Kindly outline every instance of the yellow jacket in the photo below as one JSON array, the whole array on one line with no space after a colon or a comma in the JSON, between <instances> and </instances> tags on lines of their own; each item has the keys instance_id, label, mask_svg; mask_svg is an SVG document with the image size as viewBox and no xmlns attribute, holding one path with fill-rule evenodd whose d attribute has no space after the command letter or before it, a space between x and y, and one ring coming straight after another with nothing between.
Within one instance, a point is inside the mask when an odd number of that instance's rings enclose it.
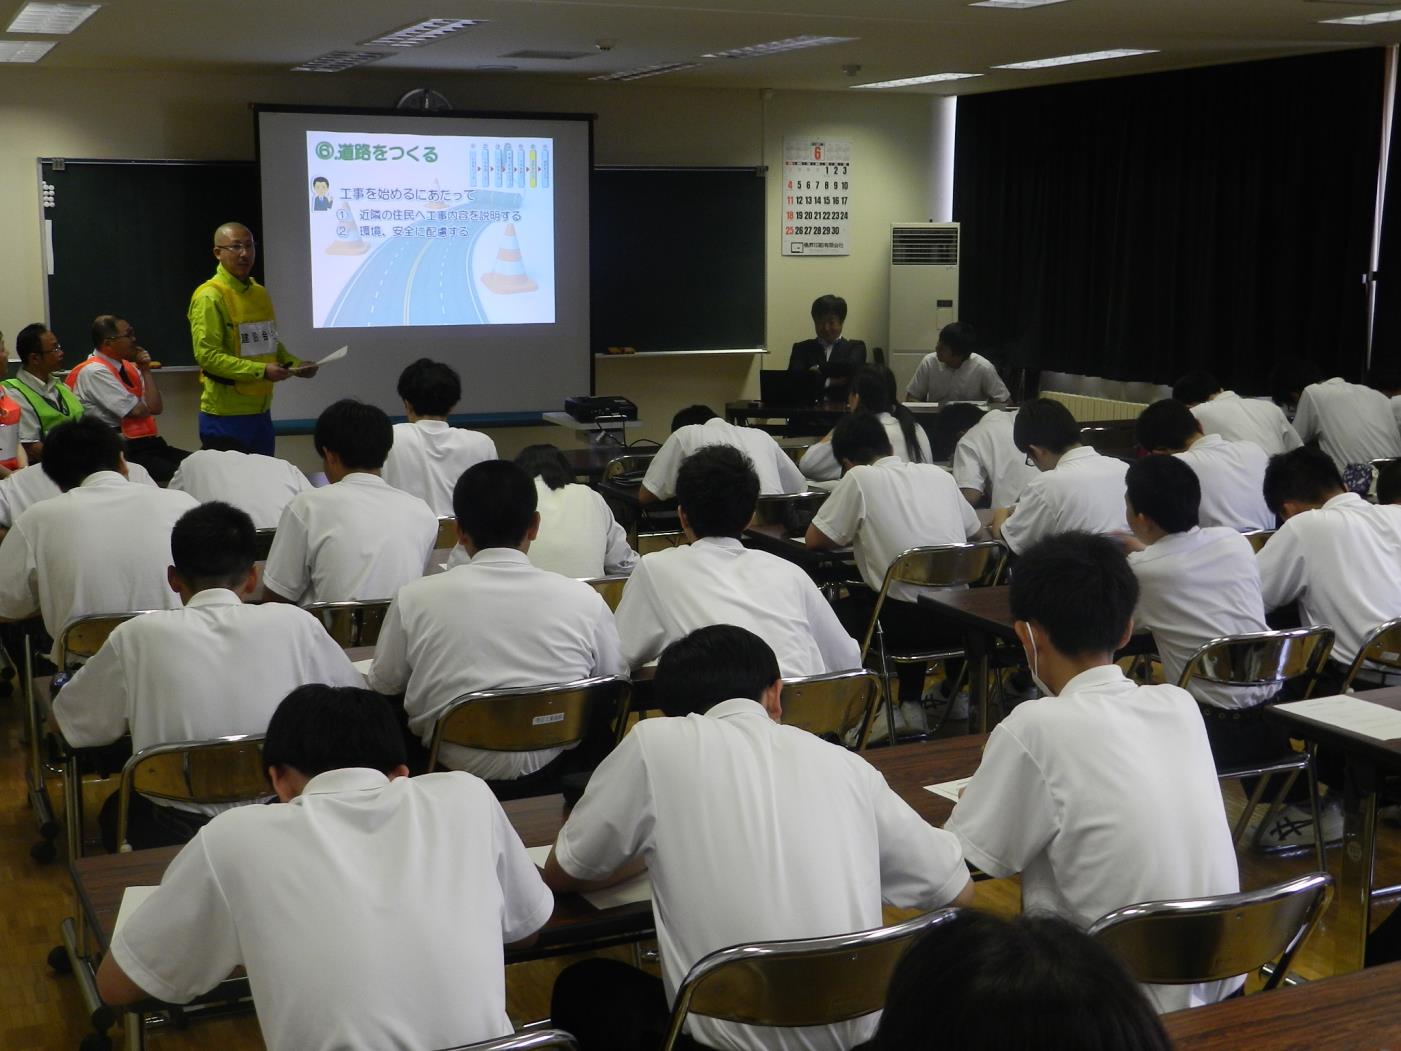
<instances>
[{"instance_id":1,"label":"yellow jacket","mask_svg":"<svg viewBox=\"0 0 1401 1051\"><path fill-rule=\"evenodd\" d=\"M269 410L274 385L263 378L266 363L275 361L289 366L301 363L279 342L275 313L267 290L250 277L245 284L219 264L213 277L199 286L192 295L188 311L195 360L202 369L202 390L200 409L206 413L225 416L258 414Z\"/></svg>"}]
</instances>

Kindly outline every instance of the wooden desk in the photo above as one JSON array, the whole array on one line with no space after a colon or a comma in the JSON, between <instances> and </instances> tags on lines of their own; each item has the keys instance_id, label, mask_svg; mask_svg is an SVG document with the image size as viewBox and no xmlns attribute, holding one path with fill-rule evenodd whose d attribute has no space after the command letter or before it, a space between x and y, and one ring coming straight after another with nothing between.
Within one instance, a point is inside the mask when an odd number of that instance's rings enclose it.
<instances>
[{"instance_id":1,"label":"wooden desk","mask_svg":"<svg viewBox=\"0 0 1401 1051\"><path fill-rule=\"evenodd\" d=\"M1291 1051L1295 1049L1361 1049L1401 1045L1401 962L1359 972L1165 1015L1162 1021L1177 1051Z\"/></svg>"},{"instance_id":2,"label":"wooden desk","mask_svg":"<svg viewBox=\"0 0 1401 1051\"><path fill-rule=\"evenodd\" d=\"M970 701L979 714L979 727L985 732L991 730L988 682L992 654L999 644L1019 645L1013 625L1015 619L1010 611L1010 586L999 585L958 591L922 593L917 600L920 607L953 630L962 635L970 670Z\"/></svg>"},{"instance_id":3,"label":"wooden desk","mask_svg":"<svg viewBox=\"0 0 1401 1051\"><path fill-rule=\"evenodd\" d=\"M561 450L562 455L577 479L590 483L595 483L599 481L607 464L620 457L638 452L655 452L655 446L646 446L636 451L625 446L611 445L588 446L584 448Z\"/></svg>"},{"instance_id":4,"label":"wooden desk","mask_svg":"<svg viewBox=\"0 0 1401 1051\"><path fill-rule=\"evenodd\" d=\"M794 420L798 420L803 433L818 436L826 434L848 411L845 401L805 405L797 404L768 403L758 400L728 402L725 406L725 417L728 422L740 426L755 426L768 431L777 430L790 435L796 433L790 430Z\"/></svg>"},{"instance_id":5,"label":"wooden desk","mask_svg":"<svg viewBox=\"0 0 1401 1051\"><path fill-rule=\"evenodd\" d=\"M753 524L744 531L743 540L746 546L772 554L797 564L811 575L817 575L836 566L853 563L852 548L828 549L818 549L809 547L802 536L789 536L782 523Z\"/></svg>"}]
</instances>

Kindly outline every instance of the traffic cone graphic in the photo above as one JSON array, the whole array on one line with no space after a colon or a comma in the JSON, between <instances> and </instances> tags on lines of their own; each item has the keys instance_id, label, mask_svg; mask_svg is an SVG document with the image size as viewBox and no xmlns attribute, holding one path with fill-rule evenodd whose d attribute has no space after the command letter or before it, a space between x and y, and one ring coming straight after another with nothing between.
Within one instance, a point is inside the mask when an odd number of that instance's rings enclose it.
<instances>
[{"instance_id":1,"label":"traffic cone graphic","mask_svg":"<svg viewBox=\"0 0 1401 1051\"><path fill-rule=\"evenodd\" d=\"M336 239L325 248L326 254L343 255L357 255L367 253L369 246L360 237L359 228L352 210L348 204L342 203L337 208L335 213L336 223L335 231Z\"/></svg>"},{"instance_id":2,"label":"traffic cone graphic","mask_svg":"<svg viewBox=\"0 0 1401 1051\"><path fill-rule=\"evenodd\" d=\"M490 291L504 295L530 292L538 289L538 284L525 271L514 224L507 222L496 258L494 269L481 276L481 282Z\"/></svg>"}]
</instances>

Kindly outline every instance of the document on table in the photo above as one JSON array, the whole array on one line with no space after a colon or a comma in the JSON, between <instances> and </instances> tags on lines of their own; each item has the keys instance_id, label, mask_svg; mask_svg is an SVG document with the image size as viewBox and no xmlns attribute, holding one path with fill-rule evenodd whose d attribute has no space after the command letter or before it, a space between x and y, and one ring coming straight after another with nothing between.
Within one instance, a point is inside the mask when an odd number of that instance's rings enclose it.
<instances>
[{"instance_id":1,"label":"document on table","mask_svg":"<svg viewBox=\"0 0 1401 1051\"><path fill-rule=\"evenodd\" d=\"M119 931L127 920L146 900L159 887L155 886L132 886L125 889L113 930L113 937Z\"/></svg>"},{"instance_id":2,"label":"document on table","mask_svg":"<svg viewBox=\"0 0 1401 1051\"><path fill-rule=\"evenodd\" d=\"M373 663L373 657L352 662L352 667L363 675L367 676Z\"/></svg>"},{"instance_id":3,"label":"document on table","mask_svg":"<svg viewBox=\"0 0 1401 1051\"><path fill-rule=\"evenodd\" d=\"M1401 739L1401 711L1349 695L1335 695L1276 705L1278 709L1328 724L1339 729L1383 741Z\"/></svg>"},{"instance_id":4,"label":"document on table","mask_svg":"<svg viewBox=\"0 0 1401 1051\"><path fill-rule=\"evenodd\" d=\"M581 896L597 909L603 910L641 902L650 902L652 898L650 878L648 873L644 872L625 882L601 890L585 892ZM527 854L538 867L543 869L553 845L526 848Z\"/></svg>"},{"instance_id":5,"label":"document on table","mask_svg":"<svg viewBox=\"0 0 1401 1051\"><path fill-rule=\"evenodd\" d=\"M959 801L961 790L972 780L971 776L928 786L924 786L925 790L955 802Z\"/></svg>"}]
</instances>

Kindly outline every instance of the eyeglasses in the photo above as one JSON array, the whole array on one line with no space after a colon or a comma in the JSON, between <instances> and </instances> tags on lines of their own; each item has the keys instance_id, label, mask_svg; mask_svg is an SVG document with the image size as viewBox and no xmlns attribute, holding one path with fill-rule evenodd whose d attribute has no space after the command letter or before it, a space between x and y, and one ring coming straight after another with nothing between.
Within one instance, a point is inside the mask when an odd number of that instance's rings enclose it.
<instances>
[{"instance_id":1,"label":"eyeglasses","mask_svg":"<svg viewBox=\"0 0 1401 1051\"><path fill-rule=\"evenodd\" d=\"M135 329L129 329L125 332L119 333L113 336L109 338L114 341L119 340L134 340L135 333Z\"/></svg>"},{"instance_id":2,"label":"eyeglasses","mask_svg":"<svg viewBox=\"0 0 1401 1051\"><path fill-rule=\"evenodd\" d=\"M246 251L250 253L255 251L256 245L252 240L248 242L237 242L225 245L215 245L216 250L223 251L230 251L239 254Z\"/></svg>"}]
</instances>

